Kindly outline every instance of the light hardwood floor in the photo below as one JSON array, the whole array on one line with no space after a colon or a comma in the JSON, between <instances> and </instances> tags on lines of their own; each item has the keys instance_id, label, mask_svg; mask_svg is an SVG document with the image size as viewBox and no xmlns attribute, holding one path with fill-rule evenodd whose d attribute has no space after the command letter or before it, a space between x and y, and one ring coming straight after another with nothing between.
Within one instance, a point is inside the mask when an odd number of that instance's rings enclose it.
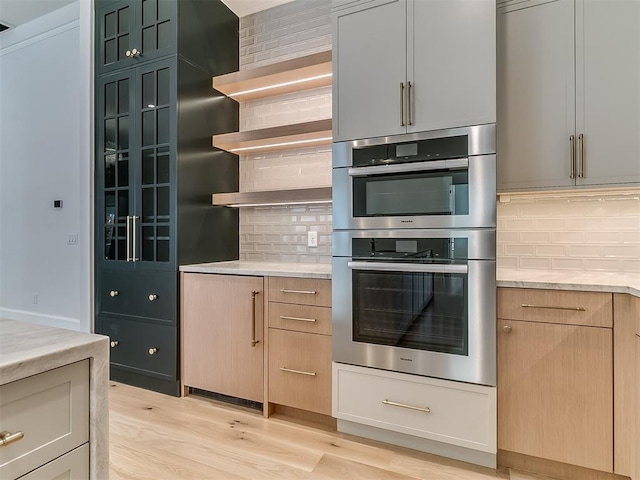
<instances>
[{"instance_id":1,"label":"light hardwood floor","mask_svg":"<svg viewBox=\"0 0 640 480\"><path fill-rule=\"evenodd\" d=\"M176 398L112 382L110 390L110 480L248 479L253 480L271 479L364 480L401 480L418 479L441 480L488 480L492 479L539 480L543 478L502 470L496 471L330 431L322 427L307 425L277 416L265 420L260 413L194 396Z\"/></svg>"}]
</instances>

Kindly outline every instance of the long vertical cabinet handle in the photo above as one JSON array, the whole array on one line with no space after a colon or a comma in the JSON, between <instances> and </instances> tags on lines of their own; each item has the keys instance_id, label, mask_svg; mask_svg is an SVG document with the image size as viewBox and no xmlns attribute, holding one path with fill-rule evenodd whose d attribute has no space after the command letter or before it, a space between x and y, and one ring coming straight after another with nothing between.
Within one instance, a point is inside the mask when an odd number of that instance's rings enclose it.
<instances>
[{"instance_id":1,"label":"long vertical cabinet handle","mask_svg":"<svg viewBox=\"0 0 640 480\"><path fill-rule=\"evenodd\" d=\"M256 339L256 296L260 293L257 291L252 291L251 295L252 299L252 334L251 347L255 347L258 342L260 341Z\"/></svg>"},{"instance_id":2,"label":"long vertical cabinet handle","mask_svg":"<svg viewBox=\"0 0 640 480\"><path fill-rule=\"evenodd\" d=\"M400 84L400 110L401 126L405 127L404 116L404 84L402 81Z\"/></svg>"},{"instance_id":3,"label":"long vertical cabinet handle","mask_svg":"<svg viewBox=\"0 0 640 480\"><path fill-rule=\"evenodd\" d=\"M130 252L130 220L131 218L128 214L126 217L126 261L129 262L131 261Z\"/></svg>"},{"instance_id":4,"label":"long vertical cabinet handle","mask_svg":"<svg viewBox=\"0 0 640 480\"><path fill-rule=\"evenodd\" d=\"M571 134L569 139L570 145L570 176L571 180L576 178L575 171L575 162L576 158L575 151L575 136Z\"/></svg>"},{"instance_id":5,"label":"long vertical cabinet handle","mask_svg":"<svg viewBox=\"0 0 640 480\"><path fill-rule=\"evenodd\" d=\"M579 134L578 139L578 150L579 154L578 171L578 178L583 178L584 176L584 136L583 134Z\"/></svg>"},{"instance_id":6,"label":"long vertical cabinet handle","mask_svg":"<svg viewBox=\"0 0 640 480\"><path fill-rule=\"evenodd\" d=\"M410 81L407 82L408 88L407 103L408 121L408 125L411 126L413 125L412 112L412 85Z\"/></svg>"},{"instance_id":7,"label":"long vertical cabinet handle","mask_svg":"<svg viewBox=\"0 0 640 480\"><path fill-rule=\"evenodd\" d=\"M139 260L139 259L136 255L137 248L136 229L136 220L140 217L136 216L132 216L132 236L133 240L132 245L133 250L132 257L132 261L135 262Z\"/></svg>"}]
</instances>

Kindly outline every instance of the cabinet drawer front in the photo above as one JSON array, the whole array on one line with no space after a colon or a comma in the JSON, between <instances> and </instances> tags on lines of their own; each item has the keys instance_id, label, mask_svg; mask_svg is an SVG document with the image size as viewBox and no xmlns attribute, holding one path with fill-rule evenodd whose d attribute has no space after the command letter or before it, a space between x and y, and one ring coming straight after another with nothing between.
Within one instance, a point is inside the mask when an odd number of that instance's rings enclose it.
<instances>
[{"instance_id":1,"label":"cabinet drawer front","mask_svg":"<svg viewBox=\"0 0 640 480\"><path fill-rule=\"evenodd\" d=\"M270 302L269 305L269 327L328 335L331 335L332 329L332 323L331 308Z\"/></svg>"},{"instance_id":2,"label":"cabinet drawer front","mask_svg":"<svg viewBox=\"0 0 640 480\"><path fill-rule=\"evenodd\" d=\"M177 347L177 333L175 327L119 319L103 318L102 323L101 333L110 337L111 342L110 360L112 365L141 374L152 374L158 377L170 380L176 379Z\"/></svg>"},{"instance_id":3,"label":"cabinet drawer front","mask_svg":"<svg viewBox=\"0 0 640 480\"><path fill-rule=\"evenodd\" d=\"M20 478L20 480L53 480L76 479L89 479L89 459L90 453L88 444L85 444L72 451L56 459L28 474Z\"/></svg>"},{"instance_id":4,"label":"cabinet drawer front","mask_svg":"<svg viewBox=\"0 0 640 480\"><path fill-rule=\"evenodd\" d=\"M611 328L613 324L612 294L601 292L585 292L512 288L504 287L498 289L498 318L505 319L576 325L607 327Z\"/></svg>"},{"instance_id":5,"label":"cabinet drawer front","mask_svg":"<svg viewBox=\"0 0 640 480\"><path fill-rule=\"evenodd\" d=\"M275 302L322 306L331 307L331 281L323 279L289 278L291 277L269 277L269 301Z\"/></svg>"},{"instance_id":6,"label":"cabinet drawer front","mask_svg":"<svg viewBox=\"0 0 640 480\"><path fill-rule=\"evenodd\" d=\"M496 453L496 388L459 383L333 363L333 416L341 419L486 452Z\"/></svg>"},{"instance_id":7,"label":"cabinet drawer front","mask_svg":"<svg viewBox=\"0 0 640 480\"><path fill-rule=\"evenodd\" d=\"M177 273L173 272L103 272L101 277L100 296L100 313L123 315L142 319L146 319L168 324L175 324L177 316Z\"/></svg>"},{"instance_id":8,"label":"cabinet drawer front","mask_svg":"<svg viewBox=\"0 0 640 480\"><path fill-rule=\"evenodd\" d=\"M269 329L269 401L275 403L331 416L331 337L329 336L273 329Z\"/></svg>"},{"instance_id":9,"label":"cabinet drawer front","mask_svg":"<svg viewBox=\"0 0 640 480\"><path fill-rule=\"evenodd\" d=\"M21 431L25 434L23 438L0 449L0 478L16 478L87 442L89 437L89 359L0 386L0 423L2 429L13 433Z\"/></svg>"}]
</instances>

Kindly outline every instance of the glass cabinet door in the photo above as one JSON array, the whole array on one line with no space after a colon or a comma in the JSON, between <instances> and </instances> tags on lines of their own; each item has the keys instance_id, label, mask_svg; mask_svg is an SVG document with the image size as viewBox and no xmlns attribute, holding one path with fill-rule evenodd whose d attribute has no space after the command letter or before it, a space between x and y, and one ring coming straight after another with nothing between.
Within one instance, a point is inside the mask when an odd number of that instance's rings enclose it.
<instances>
[{"instance_id":1,"label":"glass cabinet door","mask_svg":"<svg viewBox=\"0 0 640 480\"><path fill-rule=\"evenodd\" d=\"M121 0L98 8L96 12L96 29L97 33L96 58L97 70L102 73L121 68L128 68L135 67L146 61L176 52L177 24L177 0Z\"/></svg>"},{"instance_id":2,"label":"glass cabinet door","mask_svg":"<svg viewBox=\"0 0 640 480\"><path fill-rule=\"evenodd\" d=\"M139 181L137 208L136 234L140 240L136 242L135 249L140 262L169 265L174 259L171 230L176 227L172 221L174 214L173 202L174 192L172 187L175 164L175 146L172 138L175 134L176 103L175 96L176 73L175 62L171 60L158 62L138 70L137 81L139 92L136 99L136 111L139 123L139 155L140 161L137 165L136 177Z\"/></svg>"},{"instance_id":3,"label":"glass cabinet door","mask_svg":"<svg viewBox=\"0 0 640 480\"><path fill-rule=\"evenodd\" d=\"M96 221L98 226L99 246L99 259L110 264L130 261L132 257L130 241L131 216L133 211L133 173L132 154L133 132L133 86L131 73L122 73L104 78L98 83L97 102L97 156L96 169L97 189L100 196L98 200Z\"/></svg>"}]
</instances>

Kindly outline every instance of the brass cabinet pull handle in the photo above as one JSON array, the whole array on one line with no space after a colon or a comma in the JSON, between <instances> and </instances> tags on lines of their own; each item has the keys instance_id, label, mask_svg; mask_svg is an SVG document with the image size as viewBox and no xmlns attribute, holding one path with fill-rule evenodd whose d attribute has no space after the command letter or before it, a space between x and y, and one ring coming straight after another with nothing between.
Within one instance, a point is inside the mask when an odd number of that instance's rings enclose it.
<instances>
[{"instance_id":1,"label":"brass cabinet pull handle","mask_svg":"<svg viewBox=\"0 0 640 480\"><path fill-rule=\"evenodd\" d=\"M115 340L111 341L110 344L111 348L114 348L119 345L119 341Z\"/></svg>"},{"instance_id":2,"label":"brass cabinet pull handle","mask_svg":"<svg viewBox=\"0 0 640 480\"><path fill-rule=\"evenodd\" d=\"M132 257L132 261L135 262L139 260L139 259L136 255L136 242L137 244L136 235L136 220L140 217L136 216L132 216L132 229L133 231L132 236L133 240L132 245L133 252Z\"/></svg>"},{"instance_id":3,"label":"brass cabinet pull handle","mask_svg":"<svg viewBox=\"0 0 640 480\"><path fill-rule=\"evenodd\" d=\"M552 309L563 310L574 311L586 311L586 307L571 307L561 306L543 305L525 304L520 305L524 308L529 308Z\"/></svg>"},{"instance_id":4,"label":"brass cabinet pull handle","mask_svg":"<svg viewBox=\"0 0 640 480\"><path fill-rule=\"evenodd\" d=\"M14 433L7 431L2 431L0 434L0 447L4 447L16 442L24 438L24 434L21 430Z\"/></svg>"},{"instance_id":5,"label":"brass cabinet pull handle","mask_svg":"<svg viewBox=\"0 0 640 480\"><path fill-rule=\"evenodd\" d=\"M130 254L130 222L131 216L127 215L126 218L126 262L130 262L131 261Z\"/></svg>"},{"instance_id":6,"label":"brass cabinet pull handle","mask_svg":"<svg viewBox=\"0 0 640 480\"><path fill-rule=\"evenodd\" d=\"M285 372L304 375L311 376L316 376L316 372L309 372L292 369L291 369L284 367L280 367L279 369L284 372Z\"/></svg>"},{"instance_id":7,"label":"brass cabinet pull handle","mask_svg":"<svg viewBox=\"0 0 640 480\"><path fill-rule=\"evenodd\" d=\"M283 293L303 294L306 294L313 295L317 294L317 291L296 290L284 289L280 289L280 292Z\"/></svg>"},{"instance_id":8,"label":"brass cabinet pull handle","mask_svg":"<svg viewBox=\"0 0 640 480\"><path fill-rule=\"evenodd\" d=\"M115 297L119 295L119 291L115 290L111 290L109 293L109 294L111 297Z\"/></svg>"},{"instance_id":9,"label":"brass cabinet pull handle","mask_svg":"<svg viewBox=\"0 0 640 480\"><path fill-rule=\"evenodd\" d=\"M260 293L257 291L252 291L251 295L252 299L252 335L251 346L254 347L260 342L256 338L256 296Z\"/></svg>"},{"instance_id":10,"label":"brass cabinet pull handle","mask_svg":"<svg viewBox=\"0 0 640 480\"><path fill-rule=\"evenodd\" d=\"M157 347L153 347L148 349L148 353L149 355L153 355L157 353L158 352L158 348Z\"/></svg>"},{"instance_id":11,"label":"brass cabinet pull handle","mask_svg":"<svg viewBox=\"0 0 640 480\"><path fill-rule=\"evenodd\" d=\"M430 413L430 408L428 407L419 407L398 403L385 399L381 401L383 404L393 406L419 411L426 413Z\"/></svg>"},{"instance_id":12,"label":"brass cabinet pull handle","mask_svg":"<svg viewBox=\"0 0 640 480\"><path fill-rule=\"evenodd\" d=\"M570 167L571 165L570 172L570 176L571 180L576 178L575 171L576 151L575 153L575 137L574 135L570 135Z\"/></svg>"},{"instance_id":13,"label":"brass cabinet pull handle","mask_svg":"<svg viewBox=\"0 0 640 480\"><path fill-rule=\"evenodd\" d=\"M511 333L512 329L512 327L508 325L506 325L502 327L503 331L506 333Z\"/></svg>"},{"instance_id":14,"label":"brass cabinet pull handle","mask_svg":"<svg viewBox=\"0 0 640 480\"><path fill-rule=\"evenodd\" d=\"M156 294L152 294L148 295L148 300L151 301L155 301L158 297L158 295Z\"/></svg>"},{"instance_id":15,"label":"brass cabinet pull handle","mask_svg":"<svg viewBox=\"0 0 640 480\"><path fill-rule=\"evenodd\" d=\"M314 322L314 323L318 320L311 318L296 317L280 315L279 318L285 320L301 321L306 322Z\"/></svg>"},{"instance_id":16,"label":"brass cabinet pull handle","mask_svg":"<svg viewBox=\"0 0 640 480\"><path fill-rule=\"evenodd\" d=\"M405 127L404 118L404 84L402 81L400 84L400 108L401 126Z\"/></svg>"},{"instance_id":17,"label":"brass cabinet pull handle","mask_svg":"<svg viewBox=\"0 0 640 480\"><path fill-rule=\"evenodd\" d=\"M412 86L410 80L408 83L407 81L408 89L407 103L408 119L408 125L411 126L413 125L412 118L412 104L411 106L412 100Z\"/></svg>"},{"instance_id":18,"label":"brass cabinet pull handle","mask_svg":"<svg viewBox=\"0 0 640 480\"><path fill-rule=\"evenodd\" d=\"M578 139L579 144L578 147L579 156L578 169L578 178L583 178L584 176L584 136L583 134L579 134Z\"/></svg>"}]
</instances>

